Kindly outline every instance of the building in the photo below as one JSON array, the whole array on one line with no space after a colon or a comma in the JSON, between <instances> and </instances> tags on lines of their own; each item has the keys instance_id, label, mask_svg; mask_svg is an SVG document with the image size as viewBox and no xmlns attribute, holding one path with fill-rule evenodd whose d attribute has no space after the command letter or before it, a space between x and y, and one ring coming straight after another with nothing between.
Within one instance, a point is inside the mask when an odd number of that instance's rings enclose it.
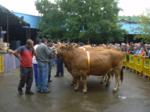
<instances>
[{"instance_id":1,"label":"building","mask_svg":"<svg viewBox=\"0 0 150 112\"><path fill-rule=\"evenodd\" d=\"M30 24L30 28L34 29L38 29L39 27L39 22L41 18L40 16L37 16L26 14L15 12L12 13L16 15L16 16L20 18L26 22Z\"/></svg>"},{"instance_id":2,"label":"building","mask_svg":"<svg viewBox=\"0 0 150 112\"><path fill-rule=\"evenodd\" d=\"M133 41L131 42L136 41L140 41L140 39L136 39L135 41L134 37L137 35L143 34L143 32L141 32L140 28L141 30L141 23L139 21L139 17L135 16L136 17L121 16L123 17L119 17L119 24L120 24L122 29L124 29L127 33L125 36L126 43L127 42Z\"/></svg>"},{"instance_id":3,"label":"building","mask_svg":"<svg viewBox=\"0 0 150 112\"><path fill-rule=\"evenodd\" d=\"M28 26L24 26L23 28L26 32L26 37L29 37L33 39L34 41L37 37L37 36L39 29L39 24L41 17L39 16L37 16L26 14L15 12L13 12L14 15L18 17L22 20L28 23L30 25Z\"/></svg>"},{"instance_id":4,"label":"building","mask_svg":"<svg viewBox=\"0 0 150 112\"><path fill-rule=\"evenodd\" d=\"M5 32L7 33L3 34L1 33L0 37L1 36L3 35L4 39L4 41L10 43L10 47L14 49L19 46L23 44L25 44L27 38L31 38L31 39L35 40L36 36L37 38L38 28L38 24L40 20L40 17L36 16L35 16L24 14L13 12L10 11L4 7L0 5L0 31Z\"/></svg>"}]
</instances>

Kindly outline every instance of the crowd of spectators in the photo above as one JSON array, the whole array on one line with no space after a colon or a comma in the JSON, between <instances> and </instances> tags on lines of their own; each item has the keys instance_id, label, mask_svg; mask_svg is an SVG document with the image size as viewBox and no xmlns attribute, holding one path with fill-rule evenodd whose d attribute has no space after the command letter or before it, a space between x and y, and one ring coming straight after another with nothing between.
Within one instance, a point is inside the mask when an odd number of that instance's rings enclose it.
<instances>
[{"instance_id":1,"label":"crowd of spectators","mask_svg":"<svg viewBox=\"0 0 150 112\"><path fill-rule=\"evenodd\" d=\"M120 46L121 50L127 52L129 54L137 55L142 56L149 57L150 59L150 44L144 44L140 42L138 43L127 43L129 44L122 43Z\"/></svg>"},{"instance_id":2,"label":"crowd of spectators","mask_svg":"<svg viewBox=\"0 0 150 112\"><path fill-rule=\"evenodd\" d=\"M150 44L144 44L140 42L138 43L134 43L130 42L132 43L123 43L119 44L117 43L113 44L109 44L109 46L114 47L112 48L120 49L128 54L131 54L140 56L149 57L150 59Z\"/></svg>"}]
</instances>

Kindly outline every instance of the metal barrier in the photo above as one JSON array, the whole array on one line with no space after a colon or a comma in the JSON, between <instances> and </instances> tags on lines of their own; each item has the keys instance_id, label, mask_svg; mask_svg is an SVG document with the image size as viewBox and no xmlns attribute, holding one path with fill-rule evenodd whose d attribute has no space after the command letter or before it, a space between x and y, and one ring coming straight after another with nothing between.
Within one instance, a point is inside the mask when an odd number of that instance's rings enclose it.
<instances>
[{"instance_id":1,"label":"metal barrier","mask_svg":"<svg viewBox=\"0 0 150 112\"><path fill-rule=\"evenodd\" d=\"M139 56L135 55L127 54L126 55L123 61L124 66L129 68L139 73L145 75L143 76L147 76L150 77L150 59L146 57ZM0 55L0 73L7 72L8 72L19 67L19 60L14 57L14 56L7 54L3 55Z\"/></svg>"},{"instance_id":2,"label":"metal barrier","mask_svg":"<svg viewBox=\"0 0 150 112\"><path fill-rule=\"evenodd\" d=\"M134 70L135 70L135 62L134 55L129 55L129 62L128 67Z\"/></svg>"},{"instance_id":3,"label":"metal barrier","mask_svg":"<svg viewBox=\"0 0 150 112\"><path fill-rule=\"evenodd\" d=\"M150 76L150 59L149 58L145 58L144 61L143 71L143 75L148 76Z\"/></svg>"},{"instance_id":4,"label":"metal barrier","mask_svg":"<svg viewBox=\"0 0 150 112\"><path fill-rule=\"evenodd\" d=\"M4 68L5 66L4 72L9 72L17 68L18 66L19 68L19 62L16 58L15 56L9 54L5 54L4 57Z\"/></svg>"},{"instance_id":5,"label":"metal barrier","mask_svg":"<svg viewBox=\"0 0 150 112\"><path fill-rule=\"evenodd\" d=\"M143 71L143 60L144 62L143 57L139 56L136 56L135 54L134 59L135 61L134 66L134 70L138 72L138 73L142 73Z\"/></svg>"},{"instance_id":6,"label":"metal barrier","mask_svg":"<svg viewBox=\"0 0 150 112\"><path fill-rule=\"evenodd\" d=\"M125 66L128 66L129 59L128 58L129 55L125 55L123 62L124 67Z\"/></svg>"},{"instance_id":7,"label":"metal barrier","mask_svg":"<svg viewBox=\"0 0 150 112\"><path fill-rule=\"evenodd\" d=\"M3 73L4 71L4 56L2 55L0 55L0 73Z\"/></svg>"},{"instance_id":8,"label":"metal barrier","mask_svg":"<svg viewBox=\"0 0 150 112\"><path fill-rule=\"evenodd\" d=\"M19 65L19 61L18 58L17 60L15 56L8 54L0 54L0 73L9 72L19 67L20 63Z\"/></svg>"},{"instance_id":9,"label":"metal barrier","mask_svg":"<svg viewBox=\"0 0 150 112\"><path fill-rule=\"evenodd\" d=\"M125 59L123 61L124 66L129 68L145 76L146 76L150 77L150 58L146 57L138 56L136 55L126 54Z\"/></svg>"}]
</instances>

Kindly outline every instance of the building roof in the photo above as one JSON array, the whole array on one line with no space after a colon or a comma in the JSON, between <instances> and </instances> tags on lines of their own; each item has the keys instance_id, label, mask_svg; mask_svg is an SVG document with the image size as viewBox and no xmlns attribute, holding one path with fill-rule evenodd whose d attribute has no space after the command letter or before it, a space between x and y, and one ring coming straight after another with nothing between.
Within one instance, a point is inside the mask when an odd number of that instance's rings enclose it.
<instances>
[{"instance_id":1,"label":"building roof","mask_svg":"<svg viewBox=\"0 0 150 112\"><path fill-rule=\"evenodd\" d=\"M131 23L121 22L118 24L120 24L122 29L126 30L128 34L142 34L141 30L140 32L141 24L139 23Z\"/></svg>"},{"instance_id":2,"label":"building roof","mask_svg":"<svg viewBox=\"0 0 150 112\"><path fill-rule=\"evenodd\" d=\"M27 14L20 13L16 12L13 12L15 15L21 18L28 23L29 23L31 28L35 28L38 29L39 28L39 24L41 17L39 16L35 16Z\"/></svg>"},{"instance_id":3,"label":"building roof","mask_svg":"<svg viewBox=\"0 0 150 112\"><path fill-rule=\"evenodd\" d=\"M30 25L18 17L16 16L10 11L4 7L0 5L0 26L6 26L7 24L12 25L19 25L23 26L26 25Z\"/></svg>"},{"instance_id":4,"label":"building roof","mask_svg":"<svg viewBox=\"0 0 150 112\"><path fill-rule=\"evenodd\" d=\"M139 16L119 16L118 20L120 21L124 21L130 23L139 23L140 19Z\"/></svg>"},{"instance_id":5,"label":"building roof","mask_svg":"<svg viewBox=\"0 0 150 112\"><path fill-rule=\"evenodd\" d=\"M117 19L119 20L119 24L120 24L122 29L126 30L128 34L142 34L142 32L140 30L142 26L140 22L139 23L140 20L138 16L131 16L133 17L127 16L121 16Z\"/></svg>"}]
</instances>

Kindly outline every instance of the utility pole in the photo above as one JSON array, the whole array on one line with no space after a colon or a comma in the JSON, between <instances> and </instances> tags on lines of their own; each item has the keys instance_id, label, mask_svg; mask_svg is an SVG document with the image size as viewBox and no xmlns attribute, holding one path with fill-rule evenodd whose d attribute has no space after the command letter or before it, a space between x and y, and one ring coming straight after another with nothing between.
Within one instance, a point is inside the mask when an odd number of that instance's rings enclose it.
<instances>
[{"instance_id":1,"label":"utility pole","mask_svg":"<svg viewBox=\"0 0 150 112\"><path fill-rule=\"evenodd\" d=\"M3 37L2 30L2 26L0 26L0 42L3 42Z\"/></svg>"},{"instance_id":2,"label":"utility pole","mask_svg":"<svg viewBox=\"0 0 150 112\"><path fill-rule=\"evenodd\" d=\"M7 20L6 24L7 23L6 25L7 35L6 34L7 38L7 42L9 42L9 14L7 12L7 15L6 22Z\"/></svg>"}]
</instances>

